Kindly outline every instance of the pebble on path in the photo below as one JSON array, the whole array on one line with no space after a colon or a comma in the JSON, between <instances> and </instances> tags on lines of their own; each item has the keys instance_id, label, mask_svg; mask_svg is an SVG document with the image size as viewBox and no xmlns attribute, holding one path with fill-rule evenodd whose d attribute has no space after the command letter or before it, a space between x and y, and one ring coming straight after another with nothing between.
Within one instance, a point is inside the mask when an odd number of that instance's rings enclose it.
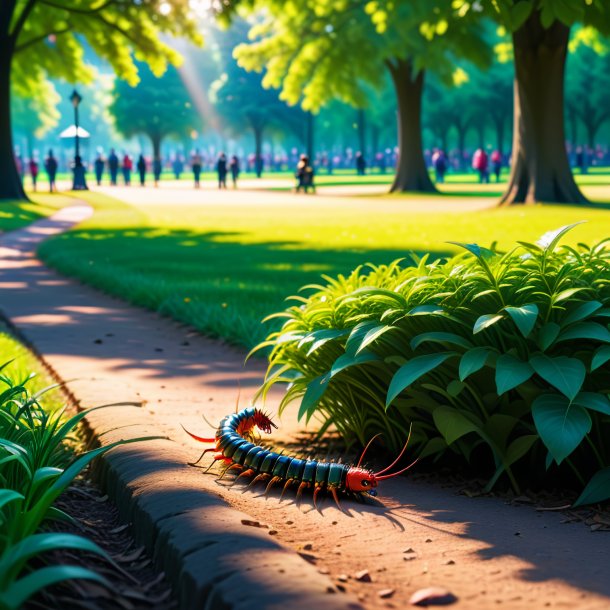
<instances>
[{"instance_id":1,"label":"pebble on path","mask_svg":"<svg viewBox=\"0 0 610 610\"><path fill-rule=\"evenodd\" d=\"M410 598L409 603L416 606L449 605L454 603L457 601L457 597L447 590L439 587L431 587L417 590Z\"/></svg>"},{"instance_id":2,"label":"pebble on path","mask_svg":"<svg viewBox=\"0 0 610 610\"><path fill-rule=\"evenodd\" d=\"M355 572L354 578L359 581L362 582L371 582L371 577L368 571L369 570L363 570L356 573Z\"/></svg>"}]
</instances>

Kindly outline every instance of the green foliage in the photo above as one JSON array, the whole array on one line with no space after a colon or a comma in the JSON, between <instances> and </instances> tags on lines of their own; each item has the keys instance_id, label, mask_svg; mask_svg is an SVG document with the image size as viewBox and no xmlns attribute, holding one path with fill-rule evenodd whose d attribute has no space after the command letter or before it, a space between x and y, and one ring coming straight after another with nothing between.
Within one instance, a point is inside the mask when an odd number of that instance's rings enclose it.
<instances>
[{"instance_id":1,"label":"green foliage","mask_svg":"<svg viewBox=\"0 0 610 610\"><path fill-rule=\"evenodd\" d=\"M162 77L157 78L145 64L138 64L139 81L136 87L130 86L128 82L123 80L116 80L113 91L113 100L109 107L109 111L114 119L117 130L128 138L142 133L147 135L152 141L155 155L159 155L159 147L162 139L170 134L180 138L188 137L193 128L198 128L199 118L192 104L189 94L176 69L171 67Z\"/></svg>"},{"instance_id":2,"label":"green foliage","mask_svg":"<svg viewBox=\"0 0 610 610\"><path fill-rule=\"evenodd\" d=\"M62 521L71 520L70 516L53 506L56 500L72 483L76 476L96 458L120 444L133 441L121 441L77 455L74 451L77 447L76 427L93 409L82 411L68 418L51 400L51 410L42 401L52 386L33 394L29 391L35 375L28 374L15 381L5 373L9 369L14 375L21 368L10 362L0 367L0 607L7 610L17 610L32 596L41 589L62 581L72 579L89 579L107 585L107 581L100 575L81 566L61 565L35 567L30 563L34 559L38 565L46 552L61 549L69 549L98 555L112 563L111 558L93 542L82 537L70 534L40 531L48 520ZM25 350L14 340L2 334L0 340L5 348L17 354ZM33 359L26 353L26 361Z\"/></svg>"},{"instance_id":3,"label":"green foliage","mask_svg":"<svg viewBox=\"0 0 610 610\"><path fill-rule=\"evenodd\" d=\"M288 320L261 345L271 348L268 376L260 392L264 395L276 382L290 382L280 408L302 398L299 417L320 416L326 425L333 423L346 440L364 442L381 432L390 451L399 449L413 423L412 446L417 453L437 459L450 456L453 462L474 463L489 477L489 490L505 474L518 492L520 485L542 480L552 462L555 469L572 471L581 483L596 475L580 502L610 498L609 476L594 474L610 465L610 450L605 440L610 432L610 404L607 381L610 357L610 251L605 240L594 246L558 246L558 242L573 225L545 234L537 243L519 242L520 246L506 253L469 244L460 244L465 252L453 258L429 263L427 255L406 267L401 260L388 265L359 267L349 277L326 278L328 284L310 287L311 293L281 315Z\"/></svg>"}]
</instances>

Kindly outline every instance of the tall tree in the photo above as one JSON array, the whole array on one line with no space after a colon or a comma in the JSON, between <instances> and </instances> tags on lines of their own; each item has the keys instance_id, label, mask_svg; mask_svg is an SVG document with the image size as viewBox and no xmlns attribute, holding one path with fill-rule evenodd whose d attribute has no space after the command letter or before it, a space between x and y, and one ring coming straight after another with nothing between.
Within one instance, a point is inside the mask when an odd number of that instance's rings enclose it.
<instances>
[{"instance_id":1,"label":"tall tree","mask_svg":"<svg viewBox=\"0 0 610 610\"><path fill-rule=\"evenodd\" d=\"M610 50L607 42L601 39L597 34L589 28L579 30L571 44L571 51L568 65L567 94L567 115L573 114L585 127L588 147L595 148L597 134L604 123L610 119ZM576 138L572 137L572 143L576 145Z\"/></svg>"},{"instance_id":2,"label":"tall tree","mask_svg":"<svg viewBox=\"0 0 610 610\"><path fill-rule=\"evenodd\" d=\"M109 108L110 113L114 117L116 129L126 137L132 137L138 134L145 134L150 138L155 159L161 157L161 143L164 138L171 135L186 139L192 130L198 128L199 119L186 89L176 69L171 67L158 79L145 64L138 64L140 82L132 88L127 81L117 79L113 91L113 100Z\"/></svg>"},{"instance_id":3,"label":"tall tree","mask_svg":"<svg viewBox=\"0 0 610 610\"><path fill-rule=\"evenodd\" d=\"M137 81L137 71L132 57L135 52L159 74L164 70L168 62L176 63L180 58L162 39L161 34L185 36L198 43L200 38L187 0L47 0L1 0L0 5L0 199L26 198L14 164L10 110L11 80L15 81L24 89L35 92L47 74L73 82L78 79L92 79L93 75L84 62L83 43L87 43L95 53L107 60L119 74L134 83Z\"/></svg>"},{"instance_id":4,"label":"tall tree","mask_svg":"<svg viewBox=\"0 0 610 610\"><path fill-rule=\"evenodd\" d=\"M235 45L247 39L248 25L243 21L235 21L219 45L223 73L221 77L212 87L216 108L219 114L232 129L239 133L250 129L254 137L255 151L255 167L258 178L262 176L263 162L263 142L266 132L271 128L284 128L307 140L306 130L299 129L306 126L307 116L299 109L290 107L280 99L278 92L265 85L265 79L263 75L243 69L232 56Z\"/></svg>"},{"instance_id":5,"label":"tall tree","mask_svg":"<svg viewBox=\"0 0 610 610\"><path fill-rule=\"evenodd\" d=\"M267 70L263 83L282 89L281 97L294 104L301 102L304 109L316 112L334 97L358 107L366 107L366 82L380 87L383 83L383 65L387 68L394 86L398 109L398 137L401 155L392 191L434 191L423 157L421 125L421 103L426 69L436 70L447 78L451 72L451 53L459 48L460 52L477 61L485 57L485 50L476 21L454 15L451 0L412 0L408 2L353 0L337 0L321 3L314 0L253 0L247 4L266 9L266 18L251 31L252 42L237 48L235 53L241 65L250 70Z\"/></svg>"},{"instance_id":6,"label":"tall tree","mask_svg":"<svg viewBox=\"0 0 610 610\"><path fill-rule=\"evenodd\" d=\"M481 15L487 11L512 33L515 68L513 152L512 168L508 188L500 204L544 202L586 202L585 198L574 181L565 147L564 109L565 70L571 26L581 22L603 32L610 32L610 7L607 0L497 0L487 3L468 0L455 0L454 5L464 16L474 11Z\"/></svg>"}]
</instances>

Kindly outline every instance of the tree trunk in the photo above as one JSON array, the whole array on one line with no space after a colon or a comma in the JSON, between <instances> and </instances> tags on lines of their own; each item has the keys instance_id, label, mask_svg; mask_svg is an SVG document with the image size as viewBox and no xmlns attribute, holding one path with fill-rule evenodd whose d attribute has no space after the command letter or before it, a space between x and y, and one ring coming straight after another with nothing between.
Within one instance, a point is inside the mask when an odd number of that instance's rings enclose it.
<instances>
[{"instance_id":1,"label":"tree trunk","mask_svg":"<svg viewBox=\"0 0 610 610\"><path fill-rule=\"evenodd\" d=\"M534 11L524 25L513 34L515 65L515 105L512 168L507 190L499 205L540 202L581 203L587 201L575 183L569 164L565 146L564 117L564 90L565 68L570 28L556 20L548 30L542 27L539 11Z\"/></svg>"},{"instance_id":2,"label":"tree trunk","mask_svg":"<svg viewBox=\"0 0 610 610\"><path fill-rule=\"evenodd\" d=\"M162 135L158 133L150 133L149 136L150 137L153 149L153 159L161 159L161 147Z\"/></svg>"},{"instance_id":3,"label":"tree trunk","mask_svg":"<svg viewBox=\"0 0 610 610\"><path fill-rule=\"evenodd\" d=\"M27 200L15 163L10 111L10 82L11 62L13 54L13 43L5 38L0 38L0 199Z\"/></svg>"},{"instance_id":4,"label":"tree trunk","mask_svg":"<svg viewBox=\"0 0 610 610\"><path fill-rule=\"evenodd\" d=\"M257 178L261 178L262 174L263 164L262 152L263 138L263 128L259 126L254 126L253 129L255 141L255 170Z\"/></svg>"},{"instance_id":5,"label":"tree trunk","mask_svg":"<svg viewBox=\"0 0 610 610\"><path fill-rule=\"evenodd\" d=\"M411 191L426 192L437 192L430 178L423 154L421 119L422 96L424 83L424 71L415 72L411 61L402 59L388 64L397 97L398 117L398 136L399 156L396 174L390 192L407 192Z\"/></svg>"}]
</instances>

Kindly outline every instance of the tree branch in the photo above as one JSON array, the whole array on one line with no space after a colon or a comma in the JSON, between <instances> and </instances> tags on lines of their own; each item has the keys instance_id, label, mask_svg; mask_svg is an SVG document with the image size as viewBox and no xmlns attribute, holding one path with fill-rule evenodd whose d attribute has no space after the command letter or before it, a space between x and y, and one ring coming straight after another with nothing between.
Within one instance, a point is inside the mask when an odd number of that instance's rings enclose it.
<instances>
[{"instance_id":1,"label":"tree branch","mask_svg":"<svg viewBox=\"0 0 610 610\"><path fill-rule=\"evenodd\" d=\"M72 30L73 26L69 24L68 26L62 29L57 30L46 33L32 38L28 40L21 44L15 45L15 53L19 52L44 40L52 35L58 36L62 34L66 33Z\"/></svg>"},{"instance_id":2,"label":"tree branch","mask_svg":"<svg viewBox=\"0 0 610 610\"><path fill-rule=\"evenodd\" d=\"M26 21L36 4L37 0L28 0L19 17L18 18L13 30L9 32L9 36L14 44L15 44L21 32Z\"/></svg>"}]
</instances>

